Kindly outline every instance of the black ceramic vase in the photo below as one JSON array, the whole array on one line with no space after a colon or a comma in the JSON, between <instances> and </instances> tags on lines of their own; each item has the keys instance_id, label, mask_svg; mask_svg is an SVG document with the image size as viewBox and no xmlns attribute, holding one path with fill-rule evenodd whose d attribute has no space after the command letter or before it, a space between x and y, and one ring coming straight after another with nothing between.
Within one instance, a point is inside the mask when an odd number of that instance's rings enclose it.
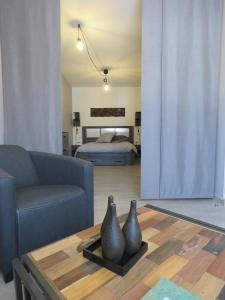
<instances>
[{"instance_id":1,"label":"black ceramic vase","mask_svg":"<svg viewBox=\"0 0 225 300\"><path fill-rule=\"evenodd\" d=\"M111 194L108 198L108 204L106 214L102 223L100 232L101 236L102 236L105 226L108 222L108 219L110 215L109 210L110 210L109 208L111 203L114 203L114 199L112 195Z\"/></svg>"},{"instance_id":2,"label":"black ceramic vase","mask_svg":"<svg viewBox=\"0 0 225 300\"><path fill-rule=\"evenodd\" d=\"M118 222L116 214L116 205L112 202L109 206L109 214L106 221L102 235L102 242L101 240L102 248L102 254L105 259L112 261L116 263L120 261L124 253L125 247L125 242L123 234Z\"/></svg>"},{"instance_id":3,"label":"black ceramic vase","mask_svg":"<svg viewBox=\"0 0 225 300\"><path fill-rule=\"evenodd\" d=\"M136 207L136 201L132 200L130 205L130 209L129 214L125 223L122 230L124 235L125 241L125 252L130 255L132 255L138 251L140 249L142 241L142 235L139 223L137 218Z\"/></svg>"}]
</instances>

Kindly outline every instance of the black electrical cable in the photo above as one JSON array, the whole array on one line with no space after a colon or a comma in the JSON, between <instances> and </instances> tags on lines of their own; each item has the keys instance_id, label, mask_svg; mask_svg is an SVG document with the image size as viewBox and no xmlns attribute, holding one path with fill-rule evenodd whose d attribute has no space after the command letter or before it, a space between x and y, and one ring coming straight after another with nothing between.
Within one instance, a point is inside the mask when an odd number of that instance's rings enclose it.
<instances>
[{"instance_id":1,"label":"black electrical cable","mask_svg":"<svg viewBox=\"0 0 225 300\"><path fill-rule=\"evenodd\" d=\"M103 68L98 68L91 56L88 45L87 40L84 34L82 29L81 28L80 26L79 29L83 38L87 51L88 56L91 62L98 73L102 76L103 76L101 69Z\"/></svg>"},{"instance_id":2,"label":"black electrical cable","mask_svg":"<svg viewBox=\"0 0 225 300\"><path fill-rule=\"evenodd\" d=\"M80 38L80 28L81 28L79 23L78 26L78 41Z\"/></svg>"}]
</instances>

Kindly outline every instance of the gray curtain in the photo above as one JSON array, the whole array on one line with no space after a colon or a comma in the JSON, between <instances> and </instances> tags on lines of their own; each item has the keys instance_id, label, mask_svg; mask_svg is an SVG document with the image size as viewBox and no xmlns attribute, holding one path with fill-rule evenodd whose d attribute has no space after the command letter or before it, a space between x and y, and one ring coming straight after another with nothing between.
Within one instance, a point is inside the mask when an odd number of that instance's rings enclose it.
<instances>
[{"instance_id":1,"label":"gray curtain","mask_svg":"<svg viewBox=\"0 0 225 300\"><path fill-rule=\"evenodd\" d=\"M141 169L141 199L159 198L160 165L160 145L161 123L161 73L162 37L162 0L143 0L142 25L142 69L141 92L142 129L141 132L142 150Z\"/></svg>"},{"instance_id":2,"label":"gray curtain","mask_svg":"<svg viewBox=\"0 0 225 300\"><path fill-rule=\"evenodd\" d=\"M149 72L156 73L156 77L160 84L161 95L159 91L159 83L151 82L151 77L145 78L147 74L143 73L143 79L145 83L143 89L143 96L149 98L143 99L142 111L146 112L147 106L157 114L150 122L151 112L149 117L144 112L143 126L146 135L142 139L144 152L148 144L148 153L144 154L146 161L142 162L146 170L142 175L143 185L142 198L209 198L214 197L216 150L218 96L219 78L220 52L220 41L223 0L194 0L190 1L182 0L168 0L152 1L149 10L161 4L161 12L158 8L158 16L153 19L148 18L148 27L153 28L157 22L162 24L161 43L158 42L159 37L152 34L153 29L149 30L151 38L150 44L158 47L158 51L161 56L161 62L156 63L151 59L153 50L147 45L148 54L143 60L148 64ZM150 133L158 127L160 131L157 138L152 139ZM147 161L147 155L154 163L150 165ZM154 160L156 150L159 157ZM143 15L152 13L145 13L146 6L143 10ZM150 99L151 95L155 96L154 100ZM160 69L161 75L160 79L158 73ZM157 93L152 93L157 87ZM152 179L155 178L155 186ZM148 135L150 140L146 141Z\"/></svg>"},{"instance_id":3,"label":"gray curtain","mask_svg":"<svg viewBox=\"0 0 225 300\"><path fill-rule=\"evenodd\" d=\"M217 142L217 148L216 171L215 197L225 199L225 5L223 8L223 21L221 39L221 55L220 60L221 58L220 69L220 84L219 93L218 114L218 119Z\"/></svg>"},{"instance_id":4,"label":"gray curtain","mask_svg":"<svg viewBox=\"0 0 225 300\"><path fill-rule=\"evenodd\" d=\"M60 96L60 11L59 0L8 0L0 2L0 32L2 48L3 95L4 107L5 143L21 145L28 149L60 153L62 145L61 138L61 119Z\"/></svg>"},{"instance_id":5,"label":"gray curtain","mask_svg":"<svg viewBox=\"0 0 225 300\"><path fill-rule=\"evenodd\" d=\"M2 71L1 54L1 40L0 43L0 144L3 144L4 142L4 122L3 105L3 97L2 80Z\"/></svg>"},{"instance_id":6,"label":"gray curtain","mask_svg":"<svg viewBox=\"0 0 225 300\"><path fill-rule=\"evenodd\" d=\"M220 43L221 23L222 1L202 0L188 1L172 0L165 0L163 12L163 41L162 82L162 109L161 166L160 198L182 197L186 198L191 197L214 197L214 192L217 118L218 88L218 82L220 55Z\"/></svg>"}]
</instances>

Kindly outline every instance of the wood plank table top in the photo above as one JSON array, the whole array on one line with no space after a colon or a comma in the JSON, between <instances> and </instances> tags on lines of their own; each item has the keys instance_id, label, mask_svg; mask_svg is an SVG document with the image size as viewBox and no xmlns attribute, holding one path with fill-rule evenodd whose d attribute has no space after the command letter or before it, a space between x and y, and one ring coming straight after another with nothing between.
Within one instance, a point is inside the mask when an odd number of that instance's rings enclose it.
<instances>
[{"instance_id":1,"label":"wood plank table top","mask_svg":"<svg viewBox=\"0 0 225 300\"><path fill-rule=\"evenodd\" d=\"M38 276L60 299L77 300L81 299L96 300L113 300L117 299L128 300L134 300L139 299L162 278L167 278L195 294L202 299L213 300L225 300L225 234L221 231L188 221L148 207L138 208L138 216L144 241L148 242L148 250L132 269L123 278L112 272L89 261L83 257L82 252L83 248L99 237L100 224L64 239L29 253L24 256L26 260ZM124 222L126 215L119 218L121 224Z\"/></svg>"}]
</instances>

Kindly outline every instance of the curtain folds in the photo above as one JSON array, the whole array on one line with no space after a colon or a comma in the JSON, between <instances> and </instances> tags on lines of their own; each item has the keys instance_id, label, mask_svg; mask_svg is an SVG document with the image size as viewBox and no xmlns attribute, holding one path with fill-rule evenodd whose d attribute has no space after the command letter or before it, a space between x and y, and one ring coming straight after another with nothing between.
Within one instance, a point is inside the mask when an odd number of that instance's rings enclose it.
<instances>
[{"instance_id":1,"label":"curtain folds","mask_svg":"<svg viewBox=\"0 0 225 300\"><path fill-rule=\"evenodd\" d=\"M194 197L209 198L214 196L215 161L216 149L217 115L219 76L221 23L222 1L200 0L191 1L169 0L164 0L163 17L163 38L162 77L162 121L161 144L161 165L160 188L160 198L169 198L173 197L184 198Z\"/></svg>"},{"instance_id":2,"label":"curtain folds","mask_svg":"<svg viewBox=\"0 0 225 300\"><path fill-rule=\"evenodd\" d=\"M4 120L3 103L3 93L2 76L2 69L1 52L1 39L0 42L0 144L3 144L4 142Z\"/></svg>"},{"instance_id":3,"label":"curtain folds","mask_svg":"<svg viewBox=\"0 0 225 300\"><path fill-rule=\"evenodd\" d=\"M59 0L38 1L36 0L9 0L0 2L0 31L2 51L2 62L4 111L5 143L10 144L17 144L22 146L29 150L37 150L57 153L61 153L62 147L60 93L60 84L61 80L60 69L60 5Z\"/></svg>"},{"instance_id":4,"label":"curtain folds","mask_svg":"<svg viewBox=\"0 0 225 300\"><path fill-rule=\"evenodd\" d=\"M157 198L209 198L214 197L215 187L217 128L219 81L223 0L154 0L143 0L143 25L142 90L142 122L143 126L142 135L142 178L141 195L142 199ZM160 53L161 57L154 60L152 53ZM154 32L154 28L161 25L162 31ZM155 72L156 76L153 80L149 75ZM154 12L154 18L150 17Z\"/></svg>"},{"instance_id":5,"label":"curtain folds","mask_svg":"<svg viewBox=\"0 0 225 300\"><path fill-rule=\"evenodd\" d=\"M217 140L217 149L216 162L215 193L215 197L225 199L225 133L225 81L225 25L225 5L223 2L223 13L222 24L221 41L221 45L220 68L220 83L219 92L218 115L218 119Z\"/></svg>"}]
</instances>

